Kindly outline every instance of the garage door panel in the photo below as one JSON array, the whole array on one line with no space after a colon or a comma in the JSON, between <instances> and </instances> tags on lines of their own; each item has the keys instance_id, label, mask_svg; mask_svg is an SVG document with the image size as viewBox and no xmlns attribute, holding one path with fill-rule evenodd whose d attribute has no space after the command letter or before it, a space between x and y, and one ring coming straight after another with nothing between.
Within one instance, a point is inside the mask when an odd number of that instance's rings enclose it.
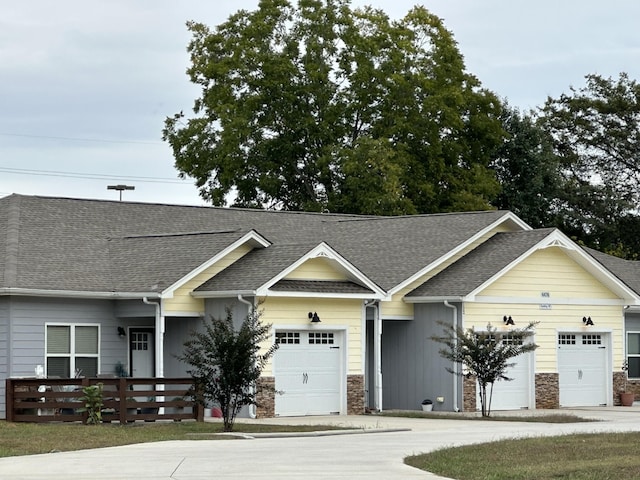
<instances>
[{"instance_id":1,"label":"garage door panel","mask_svg":"<svg viewBox=\"0 0 640 480\"><path fill-rule=\"evenodd\" d=\"M595 406L606 405L608 397L607 366L608 351L605 334L590 334L577 333L573 334L558 334L558 365L560 397L560 406L568 407L583 406Z\"/></svg>"},{"instance_id":2,"label":"garage door panel","mask_svg":"<svg viewBox=\"0 0 640 480\"><path fill-rule=\"evenodd\" d=\"M343 361L339 341L339 332L294 332L278 332L276 338L284 339L274 357L274 371L276 386L276 415L283 416L306 415L324 415L340 412L341 401L342 365ZM296 343L285 343L294 338Z\"/></svg>"}]
</instances>

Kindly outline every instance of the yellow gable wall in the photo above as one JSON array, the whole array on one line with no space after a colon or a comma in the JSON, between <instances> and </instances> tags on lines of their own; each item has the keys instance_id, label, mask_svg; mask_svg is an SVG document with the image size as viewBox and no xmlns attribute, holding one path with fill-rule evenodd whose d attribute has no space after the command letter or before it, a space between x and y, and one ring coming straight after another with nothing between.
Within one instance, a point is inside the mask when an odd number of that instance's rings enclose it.
<instances>
[{"instance_id":1,"label":"yellow gable wall","mask_svg":"<svg viewBox=\"0 0 640 480\"><path fill-rule=\"evenodd\" d=\"M198 315L204 313L204 299L200 298L193 298L190 293L199 286L239 259L253 249L250 245L245 244L240 246L194 277L186 282L174 291L173 298L167 298L162 300L163 311L165 315L178 314L193 314Z\"/></svg>"},{"instance_id":2,"label":"yellow gable wall","mask_svg":"<svg viewBox=\"0 0 640 480\"><path fill-rule=\"evenodd\" d=\"M404 296L457 261L462 257L490 238L496 233L514 231L506 225L501 224L469 245L464 249L437 267L393 295L391 301L381 302L381 312L382 318L392 319L395 318L401 319L408 318L413 318L414 314L413 305L403 301Z\"/></svg>"},{"instance_id":3,"label":"yellow gable wall","mask_svg":"<svg viewBox=\"0 0 640 480\"><path fill-rule=\"evenodd\" d=\"M618 298L565 254L560 248L552 247L534 253L477 296L477 302L465 304L463 310L465 327L485 328L489 323L501 330L507 330L502 321L504 315L512 316L518 328L526 326L530 322L537 322L535 341L539 346L536 352L536 372L557 372L557 332L612 332L613 365L621 365L623 360L623 305L612 305ZM594 327L584 327L582 320L583 316L590 316L595 323ZM516 299L517 303L502 303Z\"/></svg>"},{"instance_id":4,"label":"yellow gable wall","mask_svg":"<svg viewBox=\"0 0 640 480\"><path fill-rule=\"evenodd\" d=\"M259 308L262 312L260 321L278 327L291 325L292 329L298 328L316 330L329 329L333 326L337 328L347 327L346 333L347 365L348 374L362 374L362 300L354 299L297 298L269 297L262 299ZM311 326L308 316L308 312L317 312L322 322L316 326ZM263 375L272 375L272 367L270 363L264 370Z\"/></svg>"},{"instance_id":5,"label":"yellow gable wall","mask_svg":"<svg viewBox=\"0 0 640 480\"><path fill-rule=\"evenodd\" d=\"M285 279L312 280L346 280L346 275L334 267L338 266L332 260L325 258L319 257L317 258L313 258L306 261L296 269L288 274Z\"/></svg>"}]
</instances>

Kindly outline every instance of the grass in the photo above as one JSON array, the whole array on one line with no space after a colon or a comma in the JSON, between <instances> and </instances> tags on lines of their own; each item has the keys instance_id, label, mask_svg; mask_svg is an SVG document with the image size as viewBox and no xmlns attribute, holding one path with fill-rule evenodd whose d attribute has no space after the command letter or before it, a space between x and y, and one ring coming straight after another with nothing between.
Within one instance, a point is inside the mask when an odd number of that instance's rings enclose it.
<instances>
[{"instance_id":1,"label":"grass","mask_svg":"<svg viewBox=\"0 0 640 480\"><path fill-rule=\"evenodd\" d=\"M474 414L470 415L462 413L432 412L412 411L397 411L389 410L378 414L382 416L413 418L442 419L453 420L503 421L514 422L549 423L570 423L593 422L597 420L580 417L572 414L564 414L560 413L556 414L532 415L511 415L501 414L488 417L484 417Z\"/></svg>"},{"instance_id":2,"label":"grass","mask_svg":"<svg viewBox=\"0 0 640 480\"><path fill-rule=\"evenodd\" d=\"M228 439L232 437L220 435L215 437L215 433L222 433L222 424L205 422L135 423L130 425L110 424L91 426L73 423L69 424L50 424L10 423L0 420L0 457L37 454L58 451L69 451L131 444L171 440ZM235 423L234 432L249 433L302 432L336 429L343 429L339 427L311 425L291 426ZM211 434L209 435L193 435L195 434Z\"/></svg>"},{"instance_id":3,"label":"grass","mask_svg":"<svg viewBox=\"0 0 640 480\"><path fill-rule=\"evenodd\" d=\"M555 437L541 437L529 439L503 441L441 450L426 454L408 457L404 460L407 464L439 475L460 480L612 480L640 478L640 431L630 433L583 434Z\"/></svg>"}]
</instances>

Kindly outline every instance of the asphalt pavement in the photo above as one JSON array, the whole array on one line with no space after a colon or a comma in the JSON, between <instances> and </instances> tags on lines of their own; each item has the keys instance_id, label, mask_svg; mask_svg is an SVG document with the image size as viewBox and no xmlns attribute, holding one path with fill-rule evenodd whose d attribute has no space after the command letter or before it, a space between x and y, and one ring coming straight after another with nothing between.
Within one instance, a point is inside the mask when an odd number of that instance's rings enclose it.
<instances>
[{"instance_id":1,"label":"asphalt pavement","mask_svg":"<svg viewBox=\"0 0 640 480\"><path fill-rule=\"evenodd\" d=\"M610 407L564 410L519 412L520 416L556 413L570 413L601 421L586 423L557 424L524 422L481 422L472 420L424 419L411 419L375 415L283 418L254 420L263 423L292 424L332 424L348 427L348 431L300 435L278 434L263 436L239 436L234 440L193 440L160 442L71 452L62 452L18 457L0 458L0 480L96 479L177 480L215 479L393 479L439 479L443 478L403 465L403 458L408 455L426 452L445 447L528 436L557 435L581 432L640 431L640 407Z\"/></svg>"}]
</instances>

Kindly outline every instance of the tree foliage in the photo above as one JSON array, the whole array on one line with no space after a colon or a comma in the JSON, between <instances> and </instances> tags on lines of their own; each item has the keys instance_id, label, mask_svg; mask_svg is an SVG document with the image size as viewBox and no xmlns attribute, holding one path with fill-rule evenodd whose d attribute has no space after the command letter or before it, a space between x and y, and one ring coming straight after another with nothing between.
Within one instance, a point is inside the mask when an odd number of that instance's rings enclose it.
<instances>
[{"instance_id":1,"label":"tree foliage","mask_svg":"<svg viewBox=\"0 0 640 480\"><path fill-rule=\"evenodd\" d=\"M232 196L235 205L298 210L388 214L486 209L499 187L488 165L491 153L502 138L499 100L466 71L463 59L452 36L439 19L422 7L415 7L401 20L391 21L384 12L369 7L352 9L349 0L299 0L295 6L287 0L261 0L257 11L240 11L213 29L197 22L187 24L193 36L188 48L191 56L190 80L201 87L201 95L194 104L194 118L188 118L181 112L166 120L163 137L171 145L180 175L194 177L202 197L217 205L226 205Z\"/></svg>"},{"instance_id":2,"label":"tree foliage","mask_svg":"<svg viewBox=\"0 0 640 480\"><path fill-rule=\"evenodd\" d=\"M459 376L469 376L477 378L482 416L490 416L493 386L496 381L508 381L513 380L506 375L509 368L516 364L510 360L520 355L535 350L538 345L525 341L534 334L535 323L531 323L522 329L513 329L506 332L498 332L496 327L488 325L486 330L464 329L460 327L440 322L444 330L443 337L433 336L433 340L445 346L438 351L442 357L454 363L461 364L463 369L446 368L449 372Z\"/></svg>"},{"instance_id":3,"label":"tree foliage","mask_svg":"<svg viewBox=\"0 0 640 480\"><path fill-rule=\"evenodd\" d=\"M640 199L640 85L622 72L618 79L604 78L598 75L586 75L586 86L578 89L572 87L569 94L563 94L557 99L549 98L541 111L540 124L553 140L554 152L559 161L559 171L563 178L563 193L557 206L557 214L564 220L560 226L565 232L581 240L585 244L604 251L610 251L629 256L637 255L635 235L629 236L629 226L638 224L636 208Z\"/></svg>"},{"instance_id":4,"label":"tree foliage","mask_svg":"<svg viewBox=\"0 0 640 480\"><path fill-rule=\"evenodd\" d=\"M273 344L267 349L261 351L261 344L269 339L270 325L262 324L259 319L259 313L255 310L246 317L238 330L234 329L232 312L228 308L226 317L221 319L212 318L203 322L203 331L194 331L184 345L184 353L176 357L190 366L187 371L194 379L196 387L196 399L203 404L215 404L220 406L225 431L232 431L237 414L244 405L256 405L256 391L254 387L261 375L262 370L277 348L277 344Z\"/></svg>"},{"instance_id":5,"label":"tree foliage","mask_svg":"<svg viewBox=\"0 0 640 480\"><path fill-rule=\"evenodd\" d=\"M502 144L498 147L492 164L502 189L492 204L500 209L510 210L534 228L557 226L557 208L560 198L563 194L563 178L560 172L558 159L553 150L552 137L537 124L534 116L520 111L505 104L501 119L506 136Z\"/></svg>"}]
</instances>

